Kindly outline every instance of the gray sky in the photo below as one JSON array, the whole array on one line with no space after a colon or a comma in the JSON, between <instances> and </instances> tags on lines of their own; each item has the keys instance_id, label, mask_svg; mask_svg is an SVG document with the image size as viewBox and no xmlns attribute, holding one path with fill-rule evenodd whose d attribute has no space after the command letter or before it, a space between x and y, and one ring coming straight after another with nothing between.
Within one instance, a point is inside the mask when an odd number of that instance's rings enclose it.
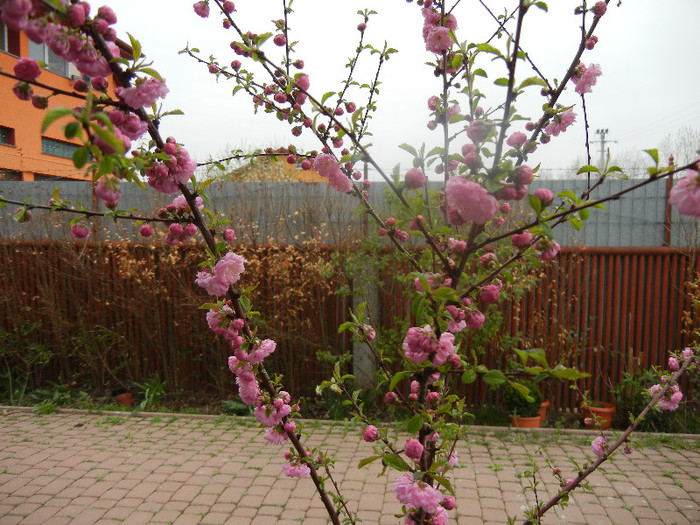
<instances>
[{"instance_id":1,"label":"gray sky","mask_svg":"<svg viewBox=\"0 0 700 525\"><path fill-rule=\"evenodd\" d=\"M592 141L597 139L596 128L607 128L612 153L657 147L666 135L683 126L700 127L700 69L698 65L700 2L696 0L624 0L619 8L613 0L596 33L600 40L594 50L583 53L584 64L599 63L604 73L586 99ZM113 0L109 2L119 18L116 28L122 39L128 31L141 41L145 52L171 88L165 107L182 109L187 116L171 117L162 122L162 131L182 141L198 161L224 155L228 148L250 148L287 145L291 142L310 148L318 147L310 134L294 139L288 127L266 113L253 117L251 102L243 92L232 98L233 81L219 81L188 57L176 53L187 44L200 49L205 57L214 54L223 65L236 58L228 45L236 34L222 29L219 15L204 20L193 14L192 1L138 0ZM422 19L418 5L400 0L296 0L289 24L298 43L297 58L304 59L311 82L311 91L318 94L338 89L345 74L344 66L357 44L358 9L371 8L379 12L371 18L365 39L380 48L385 40L399 51L384 67L371 140L375 157L383 168L390 170L397 163L408 169L409 159L397 146L404 141L418 147L424 141L428 150L438 144L440 133L427 131L428 110L425 101L441 87L425 63L433 56L425 50L421 35ZM579 39L579 18L572 15L577 0L549 0L549 15L535 9L526 21L524 48L550 80L561 77ZM540 162L547 171L570 167L576 159L585 160L581 98L569 89L560 102L576 106L577 124L531 157L531 165ZM280 0L240 0L236 2L241 28L258 33L274 31L270 20L279 18ZM457 36L461 40L482 41L493 32L493 23L478 2L462 2L455 12L459 26ZM517 107L520 114L535 118L543 102L538 88L531 88ZM495 96L482 105L493 104L504 89L493 86L493 79L505 75L499 64L485 64L490 77L479 89ZM374 75L375 58L366 55L357 79L364 83ZM486 1L493 10L516 2ZM272 56L279 50L269 41L267 50ZM595 164L600 144L591 144ZM358 106L364 105L363 97L354 98ZM523 69L521 78L532 75Z\"/></svg>"}]
</instances>

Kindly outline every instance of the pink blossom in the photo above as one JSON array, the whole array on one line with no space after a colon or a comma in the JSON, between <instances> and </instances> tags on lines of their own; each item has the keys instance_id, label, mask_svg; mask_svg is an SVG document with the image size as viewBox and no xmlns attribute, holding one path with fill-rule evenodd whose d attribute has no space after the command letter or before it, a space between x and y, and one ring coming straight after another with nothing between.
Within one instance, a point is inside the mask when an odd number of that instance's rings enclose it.
<instances>
[{"instance_id":1,"label":"pink blossom","mask_svg":"<svg viewBox=\"0 0 700 525\"><path fill-rule=\"evenodd\" d=\"M668 201L677 209L680 214L700 218L700 173L688 170L689 174L685 176L671 189Z\"/></svg>"},{"instance_id":2,"label":"pink blossom","mask_svg":"<svg viewBox=\"0 0 700 525\"><path fill-rule=\"evenodd\" d=\"M310 469L307 464L286 463L282 465L282 469L286 476L294 478L302 478L307 477L310 473Z\"/></svg>"},{"instance_id":3,"label":"pink blossom","mask_svg":"<svg viewBox=\"0 0 700 525\"><path fill-rule=\"evenodd\" d=\"M598 37L594 35L593 35L586 41L585 46L587 50L593 50L598 41Z\"/></svg>"},{"instance_id":4,"label":"pink blossom","mask_svg":"<svg viewBox=\"0 0 700 525\"><path fill-rule=\"evenodd\" d=\"M541 251L537 255L540 259L545 261L552 260L559 253L560 249L560 245L556 241L547 239L541 239L537 244L537 248Z\"/></svg>"},{"instance_id":5,"label":"pink blossom","mask_svg":"<svg viewBox=\"0 0 700 525\"><path fill-rule=\"evenodd\" d=\"M678 385L673 384L658 401L658 406L661 410L674 411L678 408L683 396ZM655 395L664 388L661 384L655 384L648 390L653 397Z\"/></svg>"},{"instance_id":6,"label":"pink blossom","mask_svg":"<svg viewBox=\"0 0 700 525\"><path fill-rule=\"evenodd\" d=\"M418 327L410 327L402 345L406 358L411 360L417 365L428 359L430 354L437 350L438 344L434 333L429 324L422 328Z\"/></svg>"},{"instance_id":7,"label":"pink blossom","mask_svg":"<svg viewBox=\"0 0 700 525\"><path fill-rule=\"evenodd\" d=\"M511 235L511 242L515 247L519 248L523 248L527 247L531 244L532 240L532 234L527 231L520 233Z\"/></svg>"},{"instance_id":8,"label":"pink blossom","mask_svg":"<svg viewBox=\"0 0 700 525\"><path fill-rule=\"evenodd\" d=\"M223 10L227 13L232 13L235 9L235 5L233 1L227 0L223 2Z\"/></svg>"},{"instance_id":9,"label":"pink blossom","mask_svg":"<svg viewBox=\"0 0 700 525\"><path fill-rule=\"evenodd\" d=\"M440 366L446 363L455 352L454 343L455 334L448 332L443 332L440 337L433 360L433 364L436 366Z\"/></svg>"},{"instance_id":10,"label":"pink blossom","mask_svg":"<svg viewBox=\"0 0 700 525\"><path fill-rule=\"evenodd\" d=\"M204 288L210 295L221 296L226 294L230 286L238 281L241 275L244 271L244 265L247 261L243 257L232 252L228 252L224 257L217 262L212 272L206 270L198 272L195 283Z\"/></svg>"},{"instance_id":11,"label":"pink blossom","mask_svg":"<svg viewBox=\"0 0 700 525\"><path fill-rule=\"evenodd\" d=\"M607 5L605 1L599 1L597 2L596 2L592 9L596 17L601 17L605 14L607 9Z\"/></svg>"},{"instance_id":12,"label":"pink blossom","mask_svg":"<svg viewBox=\"0 0 700 525\"><path fill-rule=\"evenodd\" d=\"M473 330L477 330L483 325L485 321L485 317L483 313L477 310L472 310L466 314L465 320L467 328Z\"/></svg>"},{"instance_id":13,"label":"pink blossom","mask_svg":"<svg viewBox=\"0 0 700 525\"><path fill-rule=\"evenodd\" d=\"M476 143L483 142L488 136L492 128L492 126L483 120L474 120L467 126L467 135L472 141Z\"/></svg>"},{"instance_id":14,"label":"pink blossom","mask_svg":"<svg viewBox=\"0 0 700 525\"><path fill-rule=\"evenodd\" d=\"M556 136L565 131L570 125L574 123L576 119L576 114L570 109L559 114L555 115L550 123L544 128L547 134L554 136Z\"/></svg>"},{"instance_id":15,"label":"pink blossom","mask_svg":"<svg viewBox=\"0 0 700 525\"><path fill-rule=\"evenodd\" d=\"M513 181L516 186L516 192L518 186L524 186L529 184L532 182L534 175L532 168L526 165L519 165L514 169L509 178Z\"/></svg>"},{"instance_id":16,"label":"pink blossom","mask_svg":"<svg viewBox=\"0 0 700 525\"><path fill-rule=\"evenodd\" d=\"M378 437L378 430L375 426L371 425L368 425L365 430L363 434L363 437L364 441L369 442L375 442Z\"/></svg>"},{"instance_id":17,"label":"pink blossom","mask_svg":"<svg viewBox=\"0 0 700 525\"><path fill-rule=\"evenodd\" d=\"M233 340L239 333L232 321L234 313L230 306L225 305L219 310L209 310L206 315L206 319L209 327L214 333L228 340Z\"/></svg>"},{"instance_id":18,"label":"pink blossom","mask_svg":"<svg viewBox=\"0 0 700 525\"><path fill-rule=\"evenodd\" d=\"M276 341L269 339L264 339L266 340L256 342L254 350L251 352L249 352L247 361L252 364L260 364L266 358L274 352L276 348Z\"/></svg>"},{"instance_id":19,"label":"pink blossom","mask_svg":"<svg viewBox=\"0 0 700 525\"><path fill-rule=\"evenodd\" d=\"M497 302L499 298L500 294L500 287L494 284L489 284L480 289L478 294L481 301L486 304L492 304Z\"/></svg>"},{"instance_id":20,"label":"pink blossom","mask_svg":"<svg viewBox=\"0 0 700 525\"><path fill-rule=\"evenodd\" d=\"M7 0L2 5L2 9L1 18L4 24L11 30L20 31L24 29L27 23L27 16L30 12L32 8L32 0Z\"/></svg>"},{"instance_id":21,"label":"pink blossom","mask_svg":"<svg viewBox=\"0 0 700 525\"><path fill-rule=\"evenodd\" d=\"M515 132L506 141L508 145L512 147L519 148L523 146L527 141L527 134L520 132Z\"/></svg>"},{"instance_id":22,"label":"pink blossom","mask_svg":"<svg viewBox=\"0 0 700 525\"><path fill-rule=\"evenodd\" d=\"M288 439L288 435L284 432L280 431L277 427L271 427L266 429L264 435L264 439L273 444L277 444L277 445L281 444Z\"/></svg>"},{"instance_id":23,"label":"pink blossom","mask_svg":"<svg viewBox=\"0 0 700 525\"><path fill-rule=\"evenodd\" d=\"M291 413L291 409L290 405L283 403L276 407L274 403L272 404L257 406L254 410L254 417L264 426L275 426L281 423L282 419Z\"/></svg>"},{"instance_id":24,"label":"pink blossom","mask_svg":"<svg viewBox=\"0 0 700 525\"><path fill-rule=\"evenodd\" d=\"M136 81L134 86L120 90L117 95L124 103L135 109L151 106L156 100L165 96L169 91L164 81L159 80L155 78L149 78L147 79L141 78Z\"/></svg>"},{"instance_id":25,"label":"pink blossom","mask_svg":"<svg viewBox=\"0 0 700 525\"><path fill-rule=\"evenodd\" d=\"M423 171L419 168L410 168L406 173L405 177L405 181L406 187L413 189L417 189L423 187L425 184L427 179Z\"/></svg>"},{"instance_id":26,"label":"pink blossom","mask_svg":"<svg viewBox=\"0 0 700 525\"><path fill-rule=\"evenodd\" d=\"M14 64L14 73L21 81L32 82L38 78L42 71L36 60L29 58L21 58Z\"/></svg>"},{"instance_id":27,"label":"pink blossom","mask_svg":"<svg viewBox=\"0 0 700 525\"><path fill-rule=\"evenodd\" d=\"M426 49L431 52L436 53L442 53L448 50L454 42L450 34L450 30L446 27L441 26L437 26L429 29L425 37Z\"/></svg>"},{"instance_id":28,"label":"pink blossom","mask_svg":"<svg viewBox=\"0 0 700 525\"><path fill-rule=\"evenodd\" d=\"M139 233L142 237L147 238L153 235L154 231L152 227L148 224L145 224L140 227L139 232Z\"/></svg>"},{"instance_id":29,"label":"pink blossom","mask_svg":"<svg viewBox=\"0 0 700 525\"><path fill-rule=\"evenodd\" d=\"M689 347L686 347L683 351L682 355L685 362L689 362L692 358L694 354L694 350Z\"/></svg>"},{"instance_id":30,"label":"pink blossom","mask_svg":"<svg viewBox=\"0 0 700 525\"><path fill-rule=\"evenodd\" d=\"M596 64L592 64L587 67L580 63L577 69L577 73L571 77L572 82L576 85L575 91L582 95L592 91L592 86L596 85L597 79L602 73L600 66Z\"/></svg>"},{"instance_id":31,"label":"pink blossom","mask_svg":"<svg viewBox=\"0 0 700 525\"><path fill-rule=\"evenodd\" d=\"M14 84L12 90L14 95L20 100L24 101L28 101L32 99L33 89L31 85L25 82L18 82Z\"/></svg>"},{"instance_id":32,"label":"pink blossom","mask_svg":"<svg viewBox=\"0 0 700 525\"><path fill-rule=\"evenodd\" d=\"M226 242L231 243L235 238L236 237L235 232L233 229L227 228L224 232L224 238Z\"/></svg>"},{"instance_id":33,"label":"pink blossom","mask_svg":"<svg viewBox=\"0 0 700 525\"><path fill-rule=\"evenodd\" d=\"M419 460L423 453L424 448L422 444L417 439L411 438L406 442L404 450L406 456L412 459Z\"/></svg>"},{"instance_id":34,"label":"pink blossom","mask_svg":"<svg viewBox=\"0 0 700 525\"><path fill-rule=\"evenodd\" d=\"M394 481L394 490L398 501L414 509L422 509L427 513L432 514L436 512L443 498L440 491L418 480L414 480L410 473L406 473Z\"/></svg>"},{"instance_id":35,"label":"pink blossom","mask_svg":"<svg viewBox=\"0 0 700 525\"><path fill-rule=\"evenodd\" d=\"M118 201L121 196L121 192L119 186L114 177L109 182L104 178L99 181L94 190L94 195L104 201L106 206L111 208L115 207Z\"/></svg>"},{"instance_id":36,"label":"pink blossom","mask_svg":"<svg viewBox=\"0 0 700 525\"><path fill-rule=\"evenodd\" d=\"M193 4L194 12L199 16L203 18L207 18L209 16L210 10L209 6L207 1L200 1Z\"/></svg>"},{"instance_id":37,"label":"pink blossom","mask_svg":"<svg viewBox=\"0 0 700 525\"><path fill-rule=\"evenodd\" d=\"M554 195L549 189L543 188L539 188L534 191L533 195L540 201L543 207L547 207L552 203L554 199Z\"/></svg>"},{"instance_id":38,"label":"pink blossom","mask_svg":"<svg viewBox=\"0 0 700 525\"><path fill-rule=\"evenodd\" d=\"M376 333L374 329L371 325L367 324L363 324L361 328L362 332L362 334L365 340L370 342L374 340L376 336Z\"/></svg>"},{"instance_id":39,"label":"pink blossom","mask_svg":"<svg viewBox=\"0 0 700 525\"><path fill-rule=\"evenodd\" d=\"M488 194L487 190L477 183L458 176L453 176L448 181L445 189L446 199L450 221L455 225L458 226L467 222L473 222L478 225L483 225L495 215L498 210L498 202L492 195Z\"/></svg>"},{"instance_id":40,"label":"pink blossom","mask_svg":"<svg viewBox=\"0 0 700 525\"><path fill-rule=\"evenodd\" d=\"M606 440L603 436L599 436L593 440L591 445L593 453L597 456L602 458L605 454L605 450L607 449L607 444Z\"/></svg>"},{"instance_id":41,"label":"pink blossom","mask_svg":"<svg viewBox=\"0 0 700 525\"><path fill-rule=\"evenodd\" d=\"M675 371L679 370L680 366L678 360L674 357L673 356L668 358L668 366L669 370L674 371Z\"/></svg>"},{"instance_id":42,"label":"pink blossom","mask_svg":"<svg viewBox=\"0 0 700 525\"><path fill-rule=\"evenodd\" d=\"M451 317L447 322L447 330L452 333L457 333L463 330L466 326L466 314L464 310L459 308L454 305L448 305L445 309Z\"/></svg>"},{"instance_id":43,"label":"pink blossom","mask_svg":"<svg viewBox=\"0 0 700 525\"><path fill-rule=\"evenodd\" d=\"M77 239L85 239L89 237L91 233L90 228L84 222L79 222L72 225L70 232L73 237Z\"/></svg>"}]
</instances>

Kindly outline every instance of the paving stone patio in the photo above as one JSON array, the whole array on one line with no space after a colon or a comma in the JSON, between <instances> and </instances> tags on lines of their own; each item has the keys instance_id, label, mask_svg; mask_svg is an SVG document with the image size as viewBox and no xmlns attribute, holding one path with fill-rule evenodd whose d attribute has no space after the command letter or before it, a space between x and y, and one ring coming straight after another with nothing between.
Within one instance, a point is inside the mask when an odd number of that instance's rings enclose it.
<instances>
[{"instance_id":1,"label":"paving stone patio","mask_svg":"<svg viewBox=\"0 0 700 525\"><path fill-rule=\"evenodd\" d=\"M310 480L287 479L281 472L283 447L268 445L252 419L158 415L94 414L67 412L39 416L27 411L4 408L0 417L0 524L144 524L149 523L262 525L282 523L326 524L326 514ZM539 466L537 494L540 501L559 489L546 460L560 467L565 476L573 477L574 468L569 458L583 464L590 455L591 431L558 434L476 429L469 441L458 445L459 466L453 473L458 505L449 522L462 525L505 524L509 516L523 520L523 511L535 501L529 478L523 474L535 460ZM652 445L614 459L589 479L595 491L575 493L567 507L550 513L542 523L607 525L700 524L700 448L691 439L691 450L673 448L656 439ZM321 446L339 459L334 471L354 509L361 502L359 516L365 524L397 524L401 521L393 515L401 509L392 492L393 471L379 476L381 469L376 462L359 471L355 466L372 451L361 439L361 430L351 425L310 422L307 447Z\"/></svg>"}]
</instances>

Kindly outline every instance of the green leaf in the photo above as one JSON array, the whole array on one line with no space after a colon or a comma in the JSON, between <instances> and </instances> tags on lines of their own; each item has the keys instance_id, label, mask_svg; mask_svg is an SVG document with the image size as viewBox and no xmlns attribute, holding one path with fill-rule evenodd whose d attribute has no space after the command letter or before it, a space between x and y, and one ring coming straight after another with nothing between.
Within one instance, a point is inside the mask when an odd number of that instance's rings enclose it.
<instances>
[{"instance_id":1,"label":"green leaf","mask_svg":"<svg viewBox=\"0 0 700 525\"><path fill-rule=\"evenodd\" d=\"M407 423L406 428L407 432L413 434L419 431L423 426L423 418L421 414L415 414Z\"/></svg>"},{"instance_id":2,"label":"green leaf","mask_svg":"<svg viewBox=\"0 0 700 525\"><path fill-rule=\"evenodd\" d=\"M383 456L377 455L376 456L372 456L362 459L358 464L358 468L362 468L367 465L382 457Z\"/></svg>"},{"instance_id":3,"label":"green leaf","mask_svg":"<svg viewBox=\"0 0 700 525\"><path fill-rule=\"evenodd\" d=\"M579 215L581 219L581 220L585 221L586 220L590 217L590 212L588 208L584 208L579 211Z\"/></svg>"},{"instance_id":4,"label":"green leaf","mask_svg":"<svg viewBox=\"0 0 700 525\"><path fill-rule=\"evenodd\" d=\"M71 139L77 136L80 131L81 127L81 123L73 121L66 125L64 129L64 134L67 139Z\"/></svg>"},{"instance_id":5,"label":"green leaf","mask_svg":"<svg viewBox=\"0 0 700 525\"><path fill-rule=\"evenodd\" d=\"M574 380L590 377L590 373L581 372L574 368L567 368L562 365L558 365L550 372L552 376L559 379Z\"/></svg>"},{"instance_id":6,"label":"green leaf","mask_svg":"<svg viewBox=\"0 0 700 525\"><path fill-rule=\"evenodd\" d=\"M245 312L249 311L251 307L251 303L249 298L245 296L241 296L239 299L242 308Z\"/></svg>"},{"instance_id":7,"label":"green leaf","mask_svg":"<svg viewBox=\"0 0 700 525\"><path fill-rule=\"evenodd\" d=\"M130 45L132 49L133 60L136 61L141 57L141 46L140 42L133 37L130 33L127 33L128 36L130 41Z\"/></svg>"},{"instance_id":8,"label":"green leaf","mask_svg":"<svg viewBox=\"0 0 700 525\"><path fill-rule=\"evenodd\" d=\"M457 54L453 57L452 62L452 68L457 70L461 67L463 63L464 57L462 54Z\"/></svg>"},{"instance_id":9,"label":"green leaf","mask_svg":"<svg viewBox=\"0 0 700 525\"><path fill-rule=\"evenodd\" d=\"M413 373L409 370L404 370L396 373L393 377L390 383L389 388L390 391L393 391L397 384L403 379Z\"/></svg>"},{"instance_id":10,"label":"green leaf","mask_svg":"<svg viewBox=\"0 0 700 525\"><path fill-rule=\"evenodd\" d=\"M494 82L495 85L504 86L508 86L509 82L510 81L506 78L503 77L496 79Z\"/></svg>"},{"instance_id":11,"label":"green leaf","mask_svg":"<svg viewBox=\"0 0 700 525\"><path fill-rule=\"evenodd\" d=\"M387 454L382 457L382 464L386 466L391 467L399 471L403 472L410 471L410 468L408 464L396 454Z\"/></svg>"},{"instance_id":12,"label":"green leaf","mask_svg":"<svg viewBox=\"0 0 700 525\"><path fill-rule=\"evenodd\" d=\"M543 10L546 12L548 12L548 8L547 4L543 1L536 1L534 5Z\"/></svg>"},{"instance_id":13,"label":"green leaf","mask_svg":"<svg viewBox=\"0 0 700 525\"><path fill-rule=\"evenodd\" d=\"M598 172L599 174L599 170L596 166L590 165L586 165L582 167L577 171L577 174L587 173L594 172Z\"/></svg>"},{"instance_id":14,"label":"green leaf","mask_svg":"<svg viewBox=\"0 0 700 525\"><path fill-rule=\"evenodd\" d=\"M578 214L574 213L572 213L566 217L567 222L575 229L578 231L582 228L583 224L582 220L579 218Z\"/></svg>"},{"instance_id":15,"label":"green leaf","mask_svg":"<svg viewBox=\"0 0 700 525\"><path fill-rule=\"evenodd\" d=\"M87 163L89 156L89 152L88 148L83 146L74 151L72 157L73 163L75 167L79 169L83 167Z\"/></svg>"},{"instance_id":16,"label":"green leaf","mask_svg":"<svg viewBox=\"0 0 700 525\"><path fill-rule=\"evenodd\" d=\"M519 86L519 89L529 86L533 85L546 86L547 85L545 81L539 77L533 76L534 77L529 77L522 81Z\"/></svg>"},{"instance_id":17,"label":"green leaf","mask_svg":"<svg viewBox=\"0 0 700 525\"><path fill-rule=\"evenodd\" d=\"M654 161L656 166L658 166L659 162L659 158L658 151L657 149L648 149L643 151L645 152L651 156Z\"/></svg>"},{"instance_id":18,"label":"green leaf","mask_svg":"<svg viewBox=\"0 0 700 525\"><path fill-rule=\"evenodd\" d=\"M538 216L541 214L542 210L542 204L540 200L533 194L529 194L527 195L528 199L528 202L530 206L535 212Z\"/></svg>"},{"instance_id":19,"label":"green leaf","mask_svg":"<svg viewBox=\"0 0 700 525\"><path fill-rule=\"evenodd\" d=\"M117 152L124 153L124 143L116 137L114 133L104 128L95 122L91 122L90 125L91 130L97 135L106 143L110 146Z\"/></svg>"},{"instance_id":20,"label":"green leaf","mask_svg":"<svg viewBox=\"0 0 700 525\"><path fill-rule=\"evenodd\" d=\"M502 52L493 46L487 43L481 43L476 46L476 50L480 52L482 52L494 54L502 57Z\"/></svg>"},{"instance_id":21,"label":"green leaf","mask_svg":"<svg viewBox=\"0 0 700 525\"><path fill-rule=\"evenodd\" d=\"M399 147L400 148L409 153L415 157L419 156L416 150L413 146L405 143L404 144L400 144Z\"/></svg>"},{"instance_id":22,"label":"green leaf","mask_svg":"<svg viewBox=\"0 0 700 525\"><path fill-rule=\"evenodd\" d=\"M432 475L433 479L446 489L450 494L455 495L455 493L450 481L446 478L441 476Z\"/></svg>"},{"instance_id":23,"label":"green leaf","mask_svg":"<svg viewBox=\"0 0 700 525\"><path fill-rule=\"evenodd\" d=\"M481 68L477 68L479 69L474 70L473 75L476 76L480 76L486 78L488 77L486 71Z\"/></svg>"},{"instance_id":24,"label":"green leaf","mask_svg":"<svg viewBox=\"0 0 700 525\"><path fill-rule=\"evenodd\" d=\"M47 111L43 121L41 131L43 132L54 122L58 119L65 116L72 114L72 109L65 107L59 107Z\"/></svg>"},{"instance_id":25,"label":"green leaf","mask_svg":"<svg viewBox=\"0 0 700 525\"><path fill-rule=\"evenodd\" d=\"M159 80L163 80L159 73L155 69L146 67L144 68L140 68L139 71L147 74Z\"/></svg>"},{"instance_id":26,"label":"green leaf","mask_svg":"<svg viewBox=\"0 0 700 525\"><path fill-rule=\"evenodd\" d=\"M465 370L465 371L462 375L461 379L463 384L470 384L474 382L476 380L477 376L476 372L473 368L469 368Z\"/></svg>"},{"instance_id":27,"label":"green leaf","mask_svg":"<svg viewBox=\"0 0 700 525\"><path fill-rule=\"evenodd\" d=\"M484 382L489 385L494 386L505 384L507 380L503 372L495 369L490 369L483 377Z\"/></svg>"}]
</instances>

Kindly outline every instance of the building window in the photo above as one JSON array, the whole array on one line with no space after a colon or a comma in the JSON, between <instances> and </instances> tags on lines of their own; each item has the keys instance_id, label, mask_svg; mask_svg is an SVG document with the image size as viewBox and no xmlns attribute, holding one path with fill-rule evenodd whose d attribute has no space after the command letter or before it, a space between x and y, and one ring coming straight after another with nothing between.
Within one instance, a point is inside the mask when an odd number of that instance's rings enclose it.
<instances>
[{"instance_id":1,"label":"building window","mask_svg":"<svg viewBox=\"0 0 700 525\"><path fill-rule=\"evenodd\" d=\"M19 171L12 170L0 169L0 181L22 181L22 173Z\"/></svg>"},{"instance_id":2,"label":"building window","mask_svg":"<svg viewBox=\"0 0 700 525\"><path fill-rule=\"evenodd\" d=\"M0 51L12 54L19 57L19 32L10 30L0 21Z\"/></svg>"},{"instance_id":3,"label":"building window","mask_svg":"<svg viewBox=\"0 0 700 525\"><path fill-rule=\"evenodd\" d=\"M0 125L0 145L15 145L15 132L13 128L5 127Z\"/></svg>"},{"instance_id":4,"label":"building window","mask_svg":"<svg viewBox=\"0 0 700 525\"><path fill-rule=\"evenodd\" d=\"M53 139L45 137L42 137L41 141L42 147L42 153L65 158L72 159L73 154L80 146L78 145Z\"/></svg>"},{"instance_id":5,"label":"building window","mask_svg":"<svg viewBox=\"0 0 700 525\"><path fill-rule=\"evenodd\" d=\"M67 77L69 76L69 65L67 61L61 58L55 53L45 44L38 44L30 40L29 43L29 53L30 57L38 61L45 63L48 70L54 73Z\"/></svg>"},{"instance_id":6,"label":"building window","mask_svg":"<svg viewBox=\"0 0 700 525\"><path fill-rule=\"evenodd\" d=\"M34 181L47 181L70 180L75 180L70 178L59 176L55 176L37 173L35 173L34 176Z\"/></svg>"}]
</instances>

